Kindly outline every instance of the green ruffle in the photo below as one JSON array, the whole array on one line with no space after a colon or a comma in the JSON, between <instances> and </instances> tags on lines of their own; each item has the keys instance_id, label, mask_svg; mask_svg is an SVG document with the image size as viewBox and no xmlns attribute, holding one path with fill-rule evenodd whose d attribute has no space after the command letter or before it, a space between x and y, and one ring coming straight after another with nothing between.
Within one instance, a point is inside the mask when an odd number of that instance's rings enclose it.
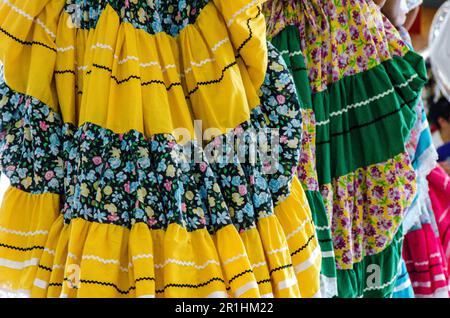
<instances>
[{"instance_id":1,"label":"green ruffle","mask_svg":"<svg viewBox=\"0 0 450 318\"><path fill-rule=\"evenodd\" d=\"M359 168L385 161L404 151L404 145L415 122L416 116L414 108L420 97L423 86L426 81L426 72L424 63L421 56L411 51L403 57L395 57L365 72L346 77L330 85L327 90L313 95L313 105L317 123L317 161L319 184L325 184L330 183L332 179L345 175Z\"/></svg>"},{"instance_id":2,"label":"green ruffle","mask_svg":"<svg viewBox=\"0 0 450 318\"><path fill-rule=\"evenodd\" d=\"M361 297L368 298L390 298L392 294L401 263L403 236L402 229L399 229L390 245L380 253L364 257L362 261L353 265L353 269L347 270L337 270L338 292L338 297L347 298L357 298Z\"/></svg>"}]
</instances>

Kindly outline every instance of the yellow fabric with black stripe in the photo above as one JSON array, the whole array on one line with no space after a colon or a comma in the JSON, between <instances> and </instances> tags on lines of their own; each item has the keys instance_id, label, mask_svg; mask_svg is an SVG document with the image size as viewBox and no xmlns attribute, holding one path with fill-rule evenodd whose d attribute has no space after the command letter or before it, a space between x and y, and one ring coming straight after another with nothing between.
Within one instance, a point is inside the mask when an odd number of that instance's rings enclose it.
<instances>
[{"instance_id":1,"label":"yellow fabric with black stripe","mask_svg":"<svg viewBox=\"0 0 450 318\"><path fill-rule=\"evenodd\" d=\"M44 0L26 1L10 0L0 3L0 58L4 65L5 82L15 91L35 97L62 115L63 121L77 126L90 122L120 134L136 129L147 137L162 133L172 133L177 128L183 128L194 136L194 120L202 120L202 131L215 127L222 133L249 119L251 110L259 105L259 89L264 80L267 64L265 22L258 5L263 1L237 0L233 1L217 0L206 4L195 23L187 25L176 38L165 33L150 34L122 21L110 5L105 7L94 29L75 28L64 8L65 0ZM290 196L275 209L275 214L259 220L256 227L238 233L234 226L228 224L212 235L205 229L189 232L179 224L172 224L165 230L150 230L146 224L136 223L130 228L75 219L67 225L59 214L62 197L55 194L31 194L15 188L9 188L0 210L0 288L36 297L311 297L319 293L320 254L308 204L300 183L294 177Z\"/></svg>"}]
</instances>

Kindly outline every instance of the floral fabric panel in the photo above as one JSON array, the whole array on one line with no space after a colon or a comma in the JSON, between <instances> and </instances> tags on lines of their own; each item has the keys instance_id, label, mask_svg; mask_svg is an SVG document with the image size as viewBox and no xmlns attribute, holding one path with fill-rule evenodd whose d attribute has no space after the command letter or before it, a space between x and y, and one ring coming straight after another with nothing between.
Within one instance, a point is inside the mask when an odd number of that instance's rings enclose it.
<instances>
[{"instance_id":1,"label":"floral fabric panel","mask_svg":"<svg viewBox=\"0 0 450 318\"><path fill-rule=\"evenodd\" d=\"M66 10L72 17L72 21L75 26L82 28L94 28L101 13L108 4L116 11L123 21L131 23L136 28L142 29L151 34L162 32L175 36L184 28L189 24L194 23L202 9L210 0L123 0L125 1L111 0L89 1L83 0L66 0Z\"/></svg>"},{"instance_id":2,"label":"floral fabric panel","mask_svg":"<svg viewBox=\"0 0 450 318\"><path fill-rule=\"evenodd\" d=\"M403 43L394 27L379 11L378 7L370 1L364 0L346 0L342 1L306 0L297 1L292 0L268 1L266 11L270 17L268 23L269 34L273 36L282 30L288 25L295 25L299 28L302 51L306 61L313 93L325 90L328 85L339 80L344 77L363 72L391 58L393 54L398 55L403 55L408 51L408 47Z\"/></svg>"},{"instance_id":3,"label":"floral fabric panel","mask_svg":"<svg viewBox=\"0 0 450 318\"><path fill-rule=\"evenodd\" d=\"M210 233L232 222L240 231L254 226L256 219L272 214L274 206L284 200L289 193L290 186L300 155L302 125L300 107L292 78L278 51L269 46L269 64L265 81L261 89L261 106L252 111L251 118L226 134L215 138L204 149L193 142L180 146L171 134L159 134L147 138L137 131L120 134L87 122L78 128L63 123L60 116L35 99L12 91L3 83L0 88L1 103L0 133L1 164L3 172L9 177L12 185L24 191L35 193L57 193L65 196L63 211L67 222L74 218L80 217L90 221L115 224L129 227L136 222L143 222L154 228L164 228L171 223L177 223L191 230L207 227ZM206 150L224 149L225 156L206 156ZM257 148L254 161L248 160L254 144ZM269 129L269 138L253 133ZM277 142L270 142L274 134Z\"/></svg>"},{"instance_id":4,"label":"floral fabric panel","mask_svg":"<svg viewBox=\"0 0 450 318\"><path fill-rule=\"evenodd\" d=\"M332 185L324 185L321 189L327 207L332 207L332 228L334 247L338 269L351 269L354 263L360 262L365 255L372 255L381 252L391 242L403 219L403 212L411 203L416 193L415 172L410 163L408 153L403 153L386 162L359 169L353 173L335 179Z\"/></svg>"}]
</instances>

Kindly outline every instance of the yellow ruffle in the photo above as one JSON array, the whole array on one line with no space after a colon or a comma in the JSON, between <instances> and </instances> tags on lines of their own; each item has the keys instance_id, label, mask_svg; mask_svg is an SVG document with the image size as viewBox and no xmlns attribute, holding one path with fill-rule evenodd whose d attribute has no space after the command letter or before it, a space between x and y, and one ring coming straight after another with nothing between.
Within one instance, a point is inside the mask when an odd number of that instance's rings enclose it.
<instances>
[{"instance_id":1,"label":"yellow ruffle","mask_svg":"<svg viewBox=\"0 0 450 318\"><path fill-rule=\"evenodd\" d=\"M292 193L284 203L274 209L277 214L258 220L257 227L238 233L232 224L211 235L204 229L191 232L176 224L172 224L165 230L151 230L144 223L137 223L130 229L115 225L90 222L80 219L73 219L70 224L64 224L62 214L58 218L59 198L55 195L34 195L9 187L0 212L0 288L12 291L24 291L33 297L298 297L312 297L319 292L319 278L321 258L309 208L305 203L305 196L299 182L295 179ZM18 214L25 216L19 219Z\"/></svg>"},{"instance_id":2,"label":"yellow ruffle","mask_svg":"<svg viewBox=\"0 0 450 318\"><path fill-rule=\"evenodd\" d=\"M202 129L215 128L221 133L247 120L251 109L259 105L258 91L264 79L267 63L267 52L265 36L265 22L259 7L260 0L213 1L207 4L199 15L195 23L184 28L176 38L162 32L152 35L125 22L121 22L116 12L108 5L102 13L95 29L76 29L71 22L71 18L64 10L64 0L49 1L45 0L25 1L9 0L0 4L0 58L4 63L6 83L14 90L34 97L63 114L63 120L76 125L91 122L118 133L123 133L134 129L148 136L160 133L172 133L175 128L185 128L193 139L193 120L202 120Z\"/></svg>"}]
</instances>

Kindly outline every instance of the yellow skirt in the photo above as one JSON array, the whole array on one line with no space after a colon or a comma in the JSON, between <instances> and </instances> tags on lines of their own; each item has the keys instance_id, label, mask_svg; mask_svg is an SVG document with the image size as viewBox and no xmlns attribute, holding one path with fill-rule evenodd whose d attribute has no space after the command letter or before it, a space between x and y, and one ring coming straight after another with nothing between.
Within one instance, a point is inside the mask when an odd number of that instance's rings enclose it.
<instances>
[{"instance_id":1,"label":"yellow skirt","mask_svg":"<svg viewBox=\"0 0 450 318\"><path fill-rule=\"evenodd\" d=\"M4 82L0 87L2 170L12 181L0 208L0 289L34 297L319 297L321 254L305 193L291 168L297 166L300 143L295 134L300 113L290 77L269 78L268 74L289 74L274 52L267 49L264 18L261 13L260 0L205 1L193 20L175 33L143 29L136 21L145 13L145 6L136 11L136 17L127 13L128 7L118 10L116 1L109 1L90 22L79 26L75 22L67 4L77 1L49 0L26 1L8 0L0 3L0 58L4 65ZM220 145L220 136L238 136L252 128L261 129L267 127L280 130L281 163L273 175L263 173L271 165L260 162L252 166L233 158L228 166L201 160L192 164L178 150L187 145L199 149L193 141L195 135L206 135L206 145ZM177 15L169 7L161 9L163 14ZM131 5L138 5L147 1L131 1Z\"/></svg>"}]
</instances>

